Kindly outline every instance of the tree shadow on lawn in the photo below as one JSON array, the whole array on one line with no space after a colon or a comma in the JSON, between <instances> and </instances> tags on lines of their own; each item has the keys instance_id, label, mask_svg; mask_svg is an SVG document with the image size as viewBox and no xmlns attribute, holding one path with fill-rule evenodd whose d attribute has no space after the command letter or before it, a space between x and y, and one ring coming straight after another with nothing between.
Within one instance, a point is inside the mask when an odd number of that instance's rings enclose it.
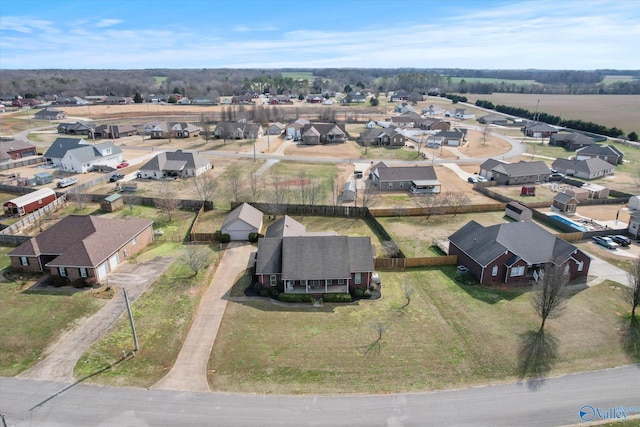
<instances>
[{"instance_id":1,"label":"tree shadow on lawn","mask_svg":"<svg viewBox=\"0 0 640 427\"><path fill-rule=\"evenodd\" d=\"M517 372L518 376L521 380L525 380L529 389L534 391L543 386L546 375L550 372L557 357L558 340L550 334L541 329L537 331L529 331L520 335L520 344L518 352L518 359Z\"/></svg>"},{"instance_id":2,"label":"tree shadow on lawn","mask_svg":"<svg viewBox=\"0 0 640 427\"><path fill-rule=\"evenodd\" d=\"M634 363L640 362L640 320L635 317L629 319L625 319L624 322L620 328L621 333L620 337L623 350Z\"/></svg>"}]
</instances>

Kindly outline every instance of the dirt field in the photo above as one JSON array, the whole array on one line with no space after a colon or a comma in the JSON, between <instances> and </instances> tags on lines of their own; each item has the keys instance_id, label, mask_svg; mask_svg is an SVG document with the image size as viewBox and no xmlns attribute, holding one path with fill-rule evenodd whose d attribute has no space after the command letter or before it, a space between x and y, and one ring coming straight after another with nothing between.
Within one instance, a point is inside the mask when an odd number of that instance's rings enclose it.
<instances>
[{"instance_id":1,"label":"dirt field","mask_svg":"<svg viewBox=\"0 0 640 427\"><path fill-rule=\"evenodd\" d=\"M615 126L628 133L632 131L640 131L638 120L640 116L640 95L561 95L527 94L509 94L498 93L490 95L468 95L469 101L474 103L476 99L484 99L499 104L525 108L534 112L539 101L538 111L560 116L565 119L577 119L589 121L611 127Z\"/></svg>"}]
</instances>

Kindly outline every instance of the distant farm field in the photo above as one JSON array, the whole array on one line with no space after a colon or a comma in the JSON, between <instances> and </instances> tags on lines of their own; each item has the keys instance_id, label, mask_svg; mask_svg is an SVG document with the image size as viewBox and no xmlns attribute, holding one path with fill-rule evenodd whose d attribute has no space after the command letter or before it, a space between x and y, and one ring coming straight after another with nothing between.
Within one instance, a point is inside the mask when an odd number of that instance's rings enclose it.
<instances>
[{"instance_id":1,"label":"distant farm field","mask_svg":"<svg viewBox=\"0 0 640 427\"><path fill-rule=\"evenodd\" d=\"M610 127L618 127L626 133L633 131L640 132L640 125L637 120L640 116L640 95L555 95L533 94L510 94L498 93L490 95L472 94L467 96L470 102L474 102L478 99L488 100L494 103L524 108L534 112L539 99L538 111L560 116L565 119L577 119L589 121Z\"/></svg>"},{"instance_id":2,"label":"distant farm field","mask_svg":"<svg viewBox=\"0 0 640 427\"><path fill-rule=\"evenodd\" d=\"M491 83L500 84L500 83L521 85L540 84L532 80L527 80L507 79L493 78L471 77L451 77L451 81L454 83L458 83L463 80L468 83L476 82L479 83Z\"/></svg>"},{"instance_id":3,"label":"distant farm field","mask_svg":"<svg viewBox=\"0 0 640 427\"><path fill-rule=\"evenodd\" d=\"M283 78L285 78L289 77L294 79L307 80L312 81L315 77L312 72L309 72L298 71L294 72L283 72L281 73Z\"/></svg>"}]
</instances>

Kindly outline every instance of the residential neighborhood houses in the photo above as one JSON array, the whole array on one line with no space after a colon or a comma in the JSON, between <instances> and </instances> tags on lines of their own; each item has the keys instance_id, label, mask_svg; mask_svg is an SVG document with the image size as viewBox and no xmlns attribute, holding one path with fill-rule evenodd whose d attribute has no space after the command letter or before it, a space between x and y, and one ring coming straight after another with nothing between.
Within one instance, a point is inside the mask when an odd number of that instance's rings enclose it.
<instances>
[{"instance_id":1,"label":"residential neighborhood houses","mask_svg":"<svg viewBox=\"0 0 640 427\"><path fill-rule=\"evenodd\" d=\"M146 267L159 258L169 258L172 266L165 277L160 270L154 279L178 293L191 286L201 300L182 321L195 326L194 317L213 303L203 295L214 289L231 309L217 311L222 319L248 308L258 331L272 313L286 312L290 320L308 314L304 333L313 338L316 322L342 310L353 314L354 324L342 321L335 328L348 328L366 323L356 334L371 334L383 344L391 320L432 307L424 292L455 292L462 299L479 297L469 311L502 310L514 299L529 298L544 282L546 269L559 267L568 293L597 286L607 278L603 273L614 261L640 258L637 242L613 250L597 245L593 237L616 235L638 238L639 223L628 188L615 190L618 176L627 178L625 165L637 158L617 143L588 143L581 134L567 136L556 127L535 121L521 127L497 114L486 115L469 103L455 105L430 99L411 102L411 92L396 91L393 112L351 113L349 108L369 108L367 89L339 97L334 118L325 111L326 93L298 97L245 90L220 100L220 120L208 120L204 115L157 115L131 120L87 121L79 115L51 119L50 136L31 136L44 155L28 146L9 145L6 162L30 175L4 176L4 184L29 193L4 202L8 227L0 233L17 244L8 254L12 272L33 280L36 291L90 287L95 293L122 288L116 278L138 279L128 268ZM252 104L289 112L259 119L246 114ZM83 187L55 188L54 178L82 180ZM43 212L53 199L62 206L54 217ZM20 215L27 226L17 233L11 224ZM220 346L235 325L222 324ZM362 309L370 310L383 320L364 318ZM221 364L207 367L205 375L221 372ZM500 304L486 304L485 300L504 294ZM527 312L519 312L523 324L533 323ZM300 106L317 109L317 114L297 111ZM115 97L112 105L132 105ZM569 159L549 155L566 155L566 151L575 151ZM469 121L480 115L482 127ZM198 251L208 255L198 264ZM552 331L563 328L559 318ZM138 187L134 194L121 188ZM513 321L505 310L505 323ZM369 350L353 350L358 356Z\"/></svg>"}]
</instances>

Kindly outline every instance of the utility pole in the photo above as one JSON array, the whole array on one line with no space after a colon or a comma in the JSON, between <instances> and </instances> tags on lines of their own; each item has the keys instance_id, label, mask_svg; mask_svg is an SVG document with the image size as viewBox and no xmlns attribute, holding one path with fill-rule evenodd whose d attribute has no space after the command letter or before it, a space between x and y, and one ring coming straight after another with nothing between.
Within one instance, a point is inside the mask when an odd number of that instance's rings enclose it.
<instances>
[{"instance_id":1,"label":"utility pole","mask_svg":"<svg viewBox=\"0 0 640 427\"><path fill-rule=\"evenodd\" d=\"M134 343L134 350L138 352L139 348L134 322L130 306L126 291L127 290L123 288L123 294L125 301L131 326Z\"/></svg>"}]
</instances>

